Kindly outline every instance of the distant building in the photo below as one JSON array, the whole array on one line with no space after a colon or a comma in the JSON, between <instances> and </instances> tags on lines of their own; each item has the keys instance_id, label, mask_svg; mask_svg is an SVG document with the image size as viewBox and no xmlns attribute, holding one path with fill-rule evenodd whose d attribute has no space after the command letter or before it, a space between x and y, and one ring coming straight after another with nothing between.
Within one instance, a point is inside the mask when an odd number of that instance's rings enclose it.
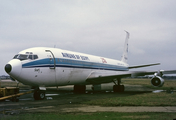
<instances>
[{"instance_id":1,"label":"distant building","mask_svg":"<svg viewBox=\"0 0 176 120\"><path fill-rule=\"evenodd\" d=\"M0 78L1 80L10 79L10 76L6 75L4 75L0 76Z\"/></svg>"},{"instance_id":2,"label":"distant building","mask_svg":"<svg viewBox=\"0 0 176 120\"><path fill-rule=\"evenodd\" d=\"M170 75L166 76L165 75L161 77L166 80L176 80L176 76L168 76ZM145 75L147 76L143 76L131 77L128 78L134 78L145 79L146 78L150 79L154 76L150 75Z\"/></svg>"}]
</instances>

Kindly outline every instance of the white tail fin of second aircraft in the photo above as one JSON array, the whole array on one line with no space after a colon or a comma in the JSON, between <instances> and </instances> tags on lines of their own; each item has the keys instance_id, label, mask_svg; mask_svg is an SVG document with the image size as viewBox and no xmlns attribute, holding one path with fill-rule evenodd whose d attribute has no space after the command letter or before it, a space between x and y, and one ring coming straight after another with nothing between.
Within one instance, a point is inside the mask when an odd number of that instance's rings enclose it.
<instances>
[{"instance_id":1,"label":"white tail fin of second aircraft","mask_svg":"<svg viewBox=\"0 0 176 120\"><path fill-rule=\"evenodd\" d=\"M128 44L129 34L130 36L129 32L125 31L126 33L126 37L125 42L124 49L121 61L127 63L128 59Z\"/></svg>"}]
</instances>

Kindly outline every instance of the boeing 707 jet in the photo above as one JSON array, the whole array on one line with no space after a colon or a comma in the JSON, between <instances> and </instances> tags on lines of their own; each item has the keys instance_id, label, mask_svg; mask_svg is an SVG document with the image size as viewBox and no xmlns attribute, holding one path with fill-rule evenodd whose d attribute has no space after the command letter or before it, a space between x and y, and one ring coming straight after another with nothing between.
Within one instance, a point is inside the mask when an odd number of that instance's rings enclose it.
<instances>
[{"instance_id":1,"label":"boeing 707 jet","mask_svg":"<svg viewBox=\"0 0 176 120\"><path fill-rule=\"evenodd\" d=\"M159 63L153 64L141 65L133 66L129 66L127 62L128 58L128 46L129 34L130 33L126 32L126 36L123 54L121 60L117 60L103 57L86 54L56 48L40 47L30 48L22 51L15 55L14 58L5 65L5 71L14 79L26 85L30 85L31 87L35 89L34 96L33 94L35 100L40 100L45 98L45 87L54 86L59 86L74 85L74 92L85 92L86 88L86 85L91 85L95 86L103 83L107 83L114 82L113 91L116 92L123 92L125 89L124 85L121 85L121 79L126 77L137 76L152 75L153 73L153 78L151 79L151 83L153 86L160 87L164 85L164 80L162 77L163 74L171 74L176 73L176 70L170 70L166 71L162 70L158 71L132 71L129 69L151 66L155 65L159 65Z\"/></svg>"}]
</instances>

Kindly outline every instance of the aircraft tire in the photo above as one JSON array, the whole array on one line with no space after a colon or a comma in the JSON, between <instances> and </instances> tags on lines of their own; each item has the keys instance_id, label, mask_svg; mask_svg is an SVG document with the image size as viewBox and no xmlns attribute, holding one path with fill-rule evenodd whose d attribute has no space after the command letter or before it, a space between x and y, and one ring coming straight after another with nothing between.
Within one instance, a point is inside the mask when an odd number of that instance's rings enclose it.
<instances>
[{"instance_id":1,"label":"aircraft tire","mask_svg":"<svg viewBox=\"0 0 176 120\"><path fill-rule=\"evenodd\" d=\"M124 92L125 88L124 85L114 85L113 87L113 91L116 92Z\"/></svg>"},{"instance_id":2,"label":"aircraft tire","mask_svg":"<svg viewBox=\"0 0 176 120\"><path fill-rule=\"evenodd\" d=\"M120 85L121 87L121 92L124 92L125 88L124 85Z\"/></svg>"},{"instance_id":3,"label":"aircraft tire","mask_svg":"<svg viewBox=\"0 0 176 120\"><path fill-rule=\"evenodd\" d=\"M33 95L34 99L37 100L41 100L45 99L45 91L35 91Z\"/></svg>"}]
</instances>

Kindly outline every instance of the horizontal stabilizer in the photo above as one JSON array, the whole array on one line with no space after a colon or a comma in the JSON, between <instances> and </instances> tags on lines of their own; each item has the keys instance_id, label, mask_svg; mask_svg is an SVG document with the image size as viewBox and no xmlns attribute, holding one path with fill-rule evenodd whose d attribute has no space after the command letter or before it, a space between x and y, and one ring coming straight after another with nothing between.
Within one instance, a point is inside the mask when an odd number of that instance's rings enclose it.
<instances>
[{"instance_id":1,"label":"horizontal stabilizer","mask_svg":"<svg viewBox=\"0 0 176 120\"><path fill-rule=\"evenodd\" d=\"M154 64L148 64L144 65L132 66L128 67L129 69L138 68L151 66L158 65L160 65L160 63L156 63Z\"/></svg>"}]
</instances>

